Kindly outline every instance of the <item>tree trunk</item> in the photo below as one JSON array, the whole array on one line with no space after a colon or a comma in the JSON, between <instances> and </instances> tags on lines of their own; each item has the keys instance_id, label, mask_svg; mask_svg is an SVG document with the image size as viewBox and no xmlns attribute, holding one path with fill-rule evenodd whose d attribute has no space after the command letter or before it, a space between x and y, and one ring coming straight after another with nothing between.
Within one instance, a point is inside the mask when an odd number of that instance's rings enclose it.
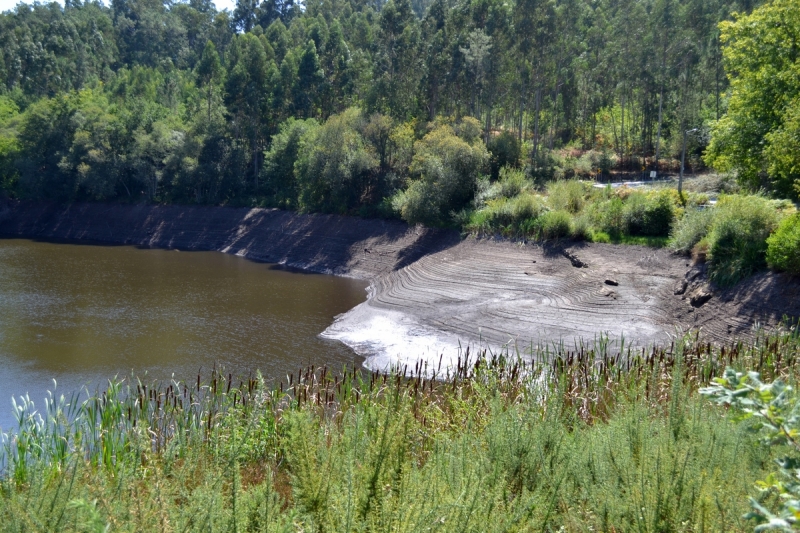
<instances>
[{"instance_id":1,"label":"tree trunk","mask_svg":"<svg viewBox=\"0 0 800 533\"><path fill-rule=\"evenodd\" d=\"M654 171L658 174L658 168L660 152L661 131L662 125L663 96L664 89L663 79L662 80L662 84L660 90L659 101L658 122L656 138L656 146L654 167Z\"/></svg>"}]
</instances>

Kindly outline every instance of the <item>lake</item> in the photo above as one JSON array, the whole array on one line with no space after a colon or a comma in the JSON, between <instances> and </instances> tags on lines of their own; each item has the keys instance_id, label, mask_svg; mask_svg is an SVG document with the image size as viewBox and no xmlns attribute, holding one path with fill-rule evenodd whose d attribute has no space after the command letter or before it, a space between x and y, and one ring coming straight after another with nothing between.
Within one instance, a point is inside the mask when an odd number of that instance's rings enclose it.
<instances>
[{"instance_id":1,"label":"lake","mask_svg":"<svg viewBox=\"0 0 800 533\"><path fill-rule=\"evenodd\" d=\"M317 337L336 317L366 299L366 282L326 275L295 272L217 252L197 252L42 242L17 239L0 239L0 429L11 430L13 422L11 398L28 393L38 407L57 379L57 392L67 394L86 385L92 390L114 376L126 377L133 373L147 381L157 379L195 380L199 371L206 378L215 364L228 372L244 376L259 369L265 377L274 381L311 364L338 368L360 364L361 359L343 344Z\"/></svg>"}]
</instances>

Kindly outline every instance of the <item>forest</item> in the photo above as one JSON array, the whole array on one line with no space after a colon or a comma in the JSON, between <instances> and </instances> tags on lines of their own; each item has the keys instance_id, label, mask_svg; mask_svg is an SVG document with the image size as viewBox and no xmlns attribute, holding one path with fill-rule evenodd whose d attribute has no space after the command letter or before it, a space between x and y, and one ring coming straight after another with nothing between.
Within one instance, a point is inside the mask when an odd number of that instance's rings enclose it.
<instances>
[{"instance_id":1,"label":"forest","mask_svg":"<svg viewBox=\"0 0 800 533\"><path fill-rule=\"evenodd\" d=\"M710 166L735 176L743 187L796 198L797 158L792 148L798 129L795 39L800 32L800 8L785 0L767 3L745 0L333 0L239 0L234 11L219 11L209 0L113 0L108 4L70 0L64 4L22 4L0 16L0 186L7 197L25 199L248 205L382 217L447 226L459 222L458 214L503 173L520 172L532 183L572 177L600 178L612 171L635 178L673 171L687 130L687 167L697 172ZM766 64L777 78L751 82L744 78ZM765 20L763 35L741 23L757 17ZM769 26L770 17L796 23Z\"/></svg>"}]
</instances>

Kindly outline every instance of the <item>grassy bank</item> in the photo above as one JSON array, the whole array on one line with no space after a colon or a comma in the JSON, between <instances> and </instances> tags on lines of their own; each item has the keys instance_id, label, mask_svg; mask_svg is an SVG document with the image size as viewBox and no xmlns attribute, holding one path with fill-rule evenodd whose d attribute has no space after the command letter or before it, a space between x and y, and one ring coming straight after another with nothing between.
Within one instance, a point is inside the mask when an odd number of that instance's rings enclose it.
<instances>
[{"instance_id":1,"label":"grassy bank","mask_svg":"<svg viewBox=\"0 0 800 533\"><path fill-rule=\"evenodd\" d=\"M727 287L768 266L776 270L797 273L800 254L800 222L795 205L787 200L773 200L760 195L713 193L720 199L712 203L708 193L688 191L679 194L674 188L658 185L633 189L629 187L596 187L594 182L574 180L551 181L540 189L521 172L503 168L497 182L480 181L473 208L456 215L464 231L480 236L493 235L538 241L568 239L607 243L668 247L699 262L709 261L709 278L721 287Z\"/></svg>"},{"instance_id":2,"label":"grassy bank","mask_svg":"<svg viewBox=\"0 0 800 533\"><path fill-rule=\"evenodd\" d=\"M761 371L765 378L794 375L800 362L800 338L792 331L761 336L752 343L715 347L689 336L663 349L618 353L603 345L577 352L556 354L555 362L523 365L510 358L483 358L480 363L461 366L448 381L426 380L413 368L391 376L355 372L333 375L326 369L307 369L272 390L257 378L240 382L219 372L206 381L149 386L133 381L112 382L107 390L84 401L55 399L38 408L25 399L17 408L19 429L3 443L0 521L3 531L600 531L747 531L753 527L742 518L755 482L772 470L771 450L754 446L755 436L724 418L726 413L695 393L728 365ZM546 361L548 353L537 353L535 361Z\"/></svg>"}]
</instances>

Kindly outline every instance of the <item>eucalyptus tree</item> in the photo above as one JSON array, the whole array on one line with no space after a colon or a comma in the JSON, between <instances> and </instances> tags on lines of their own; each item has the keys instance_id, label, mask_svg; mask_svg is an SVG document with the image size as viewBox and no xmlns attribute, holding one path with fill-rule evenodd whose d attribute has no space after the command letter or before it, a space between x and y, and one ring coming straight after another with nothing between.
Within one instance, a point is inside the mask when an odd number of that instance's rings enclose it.
<instances>
[{"instance_id":1,"label":"eucalyptus tree","mask_svg":"<svg viewBox=\"0 0 800 533\"><path fill-rule=\"evenodd\" d=\"M231 118L233 135L243 143L249 143L254 190L258 188L259 154L264 148L265 133L264 131L269 91L268 85L270 66L264 44L253 33L247 33L234 38L228 56L229 70L226 83L226 102Z\"/></svg>"}]
</instances>

